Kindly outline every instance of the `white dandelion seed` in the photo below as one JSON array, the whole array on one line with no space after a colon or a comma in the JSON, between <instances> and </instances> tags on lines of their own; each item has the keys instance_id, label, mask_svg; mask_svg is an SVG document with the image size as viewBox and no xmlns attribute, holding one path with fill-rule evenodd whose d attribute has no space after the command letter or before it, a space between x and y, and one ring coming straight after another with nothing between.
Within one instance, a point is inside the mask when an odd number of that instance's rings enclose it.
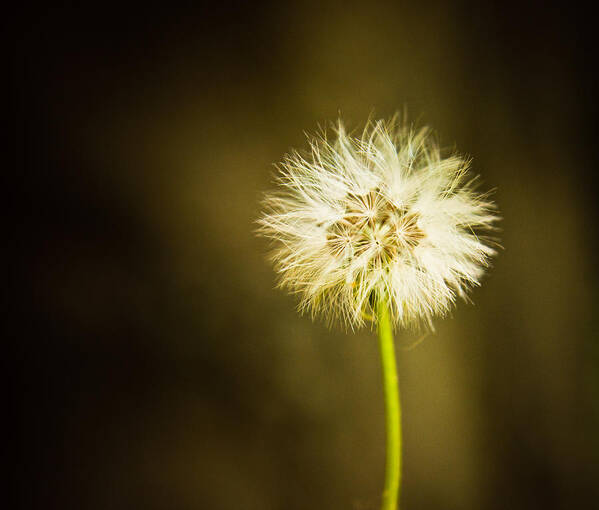
<instances>
[{"instance_id":1,"label":"white dandelion seed","mask_svg":"<svg viewBox=\"0 0 599 510\"><path fill-rule=\"evenodd\" d=\"M259 221L261 234L274 240L272 258L281 286L300 295L300 310L323 315L329 323L338 320L352 328L363 326L365 317L375 316L376 299L386 299L393 323L404 327L425 324L432 328L432 317L445 315L453 306L458 295L467 300L467 290L477 285L495 250L491 247L493 240L486 236L498 219L494 203L484 194L476 191L476 178L469 173L470 160L457 154L443 157L428 128L418 130L398 124L396 117L389 121L369 122L360 137L349 136L340 119L335 129L336 137L330 141L325 132L310 138L310 149L305 155L293 150L279 166L278 190L268 194L264 201L265 211Z\"/></svg>"}]
</instances>

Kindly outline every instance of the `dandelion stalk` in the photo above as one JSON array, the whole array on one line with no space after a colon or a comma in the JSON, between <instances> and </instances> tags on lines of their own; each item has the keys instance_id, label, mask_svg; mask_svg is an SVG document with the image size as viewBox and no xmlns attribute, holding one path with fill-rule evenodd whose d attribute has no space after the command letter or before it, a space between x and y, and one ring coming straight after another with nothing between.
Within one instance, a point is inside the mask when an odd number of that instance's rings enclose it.
<instances>
[{"instance_id":1,"label":"dandelion stalk","mask_svg":"<svg viewBox=\"0 0 599 510\"><path fill-rule=\"evenodd\" d=\"M382 510L397 510L400 495L401 473L401 451L402 443L401 420L401 407L392 328L388 304L384 298L379 298L377 308L378 330L383 376L386 422L386 472L383 496Z\"/></svg>"}]
</instances>

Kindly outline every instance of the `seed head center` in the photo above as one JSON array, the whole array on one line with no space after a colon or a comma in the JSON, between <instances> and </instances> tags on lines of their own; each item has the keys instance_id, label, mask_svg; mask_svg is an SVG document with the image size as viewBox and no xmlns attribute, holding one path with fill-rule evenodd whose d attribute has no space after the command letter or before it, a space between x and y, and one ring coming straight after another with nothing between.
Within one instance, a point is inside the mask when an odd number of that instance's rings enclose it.
<instances>
[{"instance_id":1,"label":"seed head center","mask_svg":"<svg viewBox=\"0 0 599 510\"><path fill-rule=\"evenodd\" d=\"M405 253L415 248L425 236L419 225L420 214L395 205L377 190L361 195L347 194L344 214L340 219L329 226L327 232L327 240L330 250L334 255L350 258L369 252L375 258L388 260L400 254Z\"/></svg>"}]
</instances>

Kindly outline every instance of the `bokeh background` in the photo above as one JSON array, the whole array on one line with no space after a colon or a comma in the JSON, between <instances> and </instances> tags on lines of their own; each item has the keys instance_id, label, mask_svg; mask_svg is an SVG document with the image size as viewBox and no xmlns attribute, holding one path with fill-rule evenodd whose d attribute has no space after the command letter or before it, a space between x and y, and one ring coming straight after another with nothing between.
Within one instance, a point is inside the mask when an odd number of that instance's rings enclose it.
<instances>
[{"instance_id":1,"label":"bokeh background","mask_svg":"<svg viewBox=\"0 0 599 510\"><path fill-rule=\"evenodd\" d=\"M101 509L378 509L384 473L384 414L376 337L370 331L348 334L296 314L296 300L275 288L275 275L264 257L269 244L253 235L262 192L272 187L273 166L289 148L306 146L304 134L342 114L350 126L359 127L371 113L384 118L405 107L413 119L434 127L443 145L468 153L502 210L502 250L483 286L473 293L474 305L461 304L450 319L436 322L437 332L416 345L415 337L399 332L397 342L404 411L405 468L403 501L405 509L549 509L592 508L599 499L599 347L594 310L598 301L596 263L596 114L592 18L565 5L464 2L378 4L324 2L220 3L182 7L72 6L23 8L3 21L14 36L17 171L5 189L18 234L8 244L17 261L6 270L18 282L6 312L11 326L5 363L16 396L17 458L12 468L19 508Z\"/></svg>"}]
</instances>

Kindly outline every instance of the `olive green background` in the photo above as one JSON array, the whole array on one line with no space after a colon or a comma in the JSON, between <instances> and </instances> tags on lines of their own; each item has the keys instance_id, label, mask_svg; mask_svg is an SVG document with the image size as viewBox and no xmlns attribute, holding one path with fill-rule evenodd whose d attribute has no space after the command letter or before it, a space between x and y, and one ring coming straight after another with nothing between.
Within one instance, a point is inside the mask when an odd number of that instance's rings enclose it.
<instances>
[{"instance_id":1,"label":"olive green background","mask_svg":"<svg viewBox=\"0 0 599 510\"><path fill-rule=\"evenodd\" d=\"M503 217L501 237L503 248L471 304L460 303L452 317L436 321L437 332L422 340L402 331L396 335L405 426L403 509L590 509L599 497L599 348L596 323L597 281L595 249L596 139L592 30L585 14L546 4L439 3L347 4L343 2L239 3L180 8L72 7L25 9L6 22L14 28L17 155L16 180L4 189L13 212L15 265L7 267L9 278L17 277L17 291L6 312L12 325L6 359L17 397L15 487L21 508L100 509L377 509L384 476L384 413L376 337L372 332L333 330L296 313L296 299L275 288L275 275L265 258L269 243L253 235L262 193L272 187L273 165L292 147L305 147L305 135L341 114L350 126L360 127L370 114L383 118L405 108L412 119L435 128L443 145L471 155L486 189L493 189Z\"/></svg>"}]
</instances>

